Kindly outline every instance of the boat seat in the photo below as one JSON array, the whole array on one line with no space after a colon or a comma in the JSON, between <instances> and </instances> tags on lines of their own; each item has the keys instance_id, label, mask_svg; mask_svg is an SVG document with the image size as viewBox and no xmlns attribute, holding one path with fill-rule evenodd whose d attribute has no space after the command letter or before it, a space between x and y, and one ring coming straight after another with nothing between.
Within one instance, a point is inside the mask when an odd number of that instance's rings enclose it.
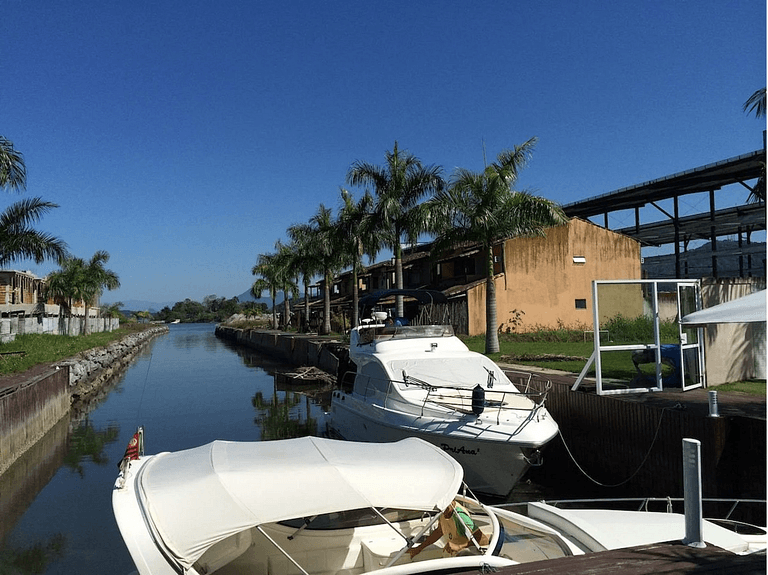
<instances>
[{"instance_id":1,"label":"boat seat","mask_svg":"<svg viewBox=\"0 0 768 575\"><path fill-rule=\"evenodd\" d=\"M215 544L203 554L195 564L195 568L198 573L205 575L213 573L222 567L228 564L241 555L250 547L252 540L250 529L235 534Z\"/></svg>"}]
</instances>

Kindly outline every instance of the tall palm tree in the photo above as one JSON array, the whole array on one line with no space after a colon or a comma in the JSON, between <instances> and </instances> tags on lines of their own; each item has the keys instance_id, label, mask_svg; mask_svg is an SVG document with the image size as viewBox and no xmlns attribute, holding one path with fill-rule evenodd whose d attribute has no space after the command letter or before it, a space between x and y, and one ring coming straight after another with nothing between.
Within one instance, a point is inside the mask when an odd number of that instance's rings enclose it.
<instances>
[{"instance_id":1,"label":"tall palm tree","mask_svg":"<svg viewBox=\"0 0 768 575\"><path fill-rule=\"evenodd\" d=\"M68 255L66 243L52 235L35 230L32 226L50 209L58 207L57 204L42 201L39 197L12 204L0 214L0 268L18 259L31 259L40 264L46 259L60 260ZM10 191L20 191L26 188L26 170L23 156L6 137L0 136L0 189L6 189Z\"/></svg>"},{"instance_id":2,"label":"tall palm tree","mask_svg":"<svg viewBox=\"0 0 768 575\"><path fill-rule=\"evenodd\" d=\"M84 324L83 333L88 335L88 328L89 308L98 303L98 299L105 289L112 290L120 287L120 281L116 273L104 267L110 257L108 252L101 250L96 252L88 262L80 258L70 257L63 259L60 263L61 269L49 275L47 281L47 290L50 295L67 299L70 310L74 302L81 301L84 306Z\"/></svg>"},{"instance_id":3,"label":"tall palm tree","mask_svg":"<svg viewBox=\"0 0 768 575\"><path fill-rule=\"evenodd\" d=\"M337 248L338 242L338 230L330 209L321 204L310 220L310 228L313 239L312 244L324 279L323 308L323 324L319 331L322 336L331 333L331 320L330 291L334 278L343 265Z\"/></svg>"},{"instance_id":4,"label":"tall palm tree","mask_svg":"<svg viewBox=\"0 0 768 575\"><path fill-rule=\"evenodd\" d=\"M283 329L288 329L290 318L290 298L298 298L298 286L295 278L294 253L291 247L278 240L275 245L276 252L275 257L273 262L277 269L277 276L279 288L284 294L284 299L283 306L284 310L283 317Z\"/></svg>"},{"instance_id":5,"label":"tall palm tree","mask_svg":"<svg viewBox=\"0 0 768 575\"><path fill-rule=\"evenodd\" d=\"M416 209L421 200L445 188L442 176L442 168L435 166L424 166L418 158L406 151L400 151L396 141L392 152L386 152L386 165L381 167L357 160L350 168L347 175L347 182L351 185L371 186L375 192L376 204L374 208L378 229L381 234L381 245L392 249L395 265L395 273L396 287L401 289L403 285L402 254L401 243L403 239L414 244L425 227L425 223L418 217L422 212ZM403 298L397 297L397 315L403 317Z\"/></svg>"},{"instance_id":6,"label":"tall palm tree","mask_svg":"<svg viewBox=\"0 0 768 575\"><path fill-rule=\"evenodd\" d=\"M304 288L304 330L309 332L309 287L313 278L317 274L322 273L322 267L314 248L314 238L312 226L308 224L297 224L289 227L287 231L289 237L291 241L290 245L293 251L293 262L296 269L301 278Z\"/></svg>"},{"instance_id":7,"label":"tall palm tree","mask_svg":"<svg viewBox=\"0 0 768 575\"><path fill-rule=\"evenodd\" d=\"M358 279L359 273L364 269L362 257L367 254L372 261L378 252L379 248L375 232L375 219L373 215L374 197L367 191L356 203L349 191L341 188L342 206L337 217L337 228L340 254L343 265L350 267L352 272L352 313L351 324L354 328L359 322L358 312L359 292Z\"/></svg>"},{"instance_id":8,"label":"tall palm tree","mask_svg":"<svg viewBox=\"0 0 768 575\"><path fill-rule=\"evenodd\" d=\"M277 328L276 306L275 302L277 293L279 286L278 267L275 262L275 254L259 254L257 262L252 269L252 274L260 277L252 284L251 293L255 298L259 299L264 291L268 291L272 302L272 323L273 329Z\"/></svg>"},{"instance_id":9,"label":"tall palm tree","mask_svg":"<svg viewBox=\"0 0 768 575\"><path fill-rule=\"evenodd\" d=\"M509 151L503 151L498 156L497 161L478 173L463 169L456 169L448 190L440 192L423 207L431 218L431 229L436 235L433 248L437 253L447 248L467 243L480 244L486 259L486 354L499 352L496 297L493 260L493 247L507 239L520 236L543 236L546 228L567 222L567 218L558 205L546 199L512 189L519 172L527 162L537 140L533 138Z\"/></svg>"}]
</instances>

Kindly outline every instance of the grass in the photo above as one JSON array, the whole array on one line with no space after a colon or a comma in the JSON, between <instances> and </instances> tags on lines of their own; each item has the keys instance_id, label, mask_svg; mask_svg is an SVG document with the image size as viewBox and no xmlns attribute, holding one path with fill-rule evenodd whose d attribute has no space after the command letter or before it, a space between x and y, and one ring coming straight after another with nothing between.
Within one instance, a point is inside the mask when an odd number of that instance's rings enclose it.
<instances>
[{"instance_id":1,"label":"grass","mask_svg":"<svg viewBox=\"0 0 768 575\"><path fill-rule=\"evenodd\" d=\"M111 332L102 332L90 334L86 336L70 336L43 334L31 334L17 335L14 341L0 344L0 354L6 354L10 352L25 352L18 355L0 355L0 375L6 375L25 371L37 365L56 362L76 355L81 352L91 349L106 346L131 334L139 332L153 326L149 324L128 323Z\"/></svg>"},{"instance_id":2,"label":"grass","mask_svg":"<svg viewBox=\"0 0 768 575\"><path fill-rule=\"evenodd\" d=\"M534 334L502 334L499 339L500 352L487 355L494 361L500 363L513 363L563 371L576 374L580 373L594 350L594 345L592 341L583 342L583 331L569 335L564 333L538 332ZM602 372L603 378L621 380L629 382L638 375L631 358L631 351L617 351L601 353ZM716 386L717 392L737 392L757 396L766 396L766 380L750 380ZM485 353L485 335L460 337L473 352ZM655 364L641 364L640 368L643 374L651 376L655 373ZM664 365L661 374L665 377L672 369ZM586 376L594 377L595 371L593 365ZM565 359L546 359L546 356L554 356ZM580 337L582 341L572 341Z\"/></svg>"}]
</instances>

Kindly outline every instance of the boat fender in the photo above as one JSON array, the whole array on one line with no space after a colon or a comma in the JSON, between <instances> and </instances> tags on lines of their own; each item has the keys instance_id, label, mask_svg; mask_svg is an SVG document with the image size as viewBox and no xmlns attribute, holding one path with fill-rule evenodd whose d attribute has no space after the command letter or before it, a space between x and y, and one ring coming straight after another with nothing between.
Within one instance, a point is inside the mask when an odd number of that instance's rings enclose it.
<instances>
[{"instance_id":1,"label":"boat fender","mask_svg":"<svg viewBox=\"0 0 768 575\"><path fill-rule=\"evenodd\" d=\"M484 410L485 404L485 395L484 388L479 384L472 390L472 410L475 415L478 416L482 414Z\"/></svg>"}]
</instances>

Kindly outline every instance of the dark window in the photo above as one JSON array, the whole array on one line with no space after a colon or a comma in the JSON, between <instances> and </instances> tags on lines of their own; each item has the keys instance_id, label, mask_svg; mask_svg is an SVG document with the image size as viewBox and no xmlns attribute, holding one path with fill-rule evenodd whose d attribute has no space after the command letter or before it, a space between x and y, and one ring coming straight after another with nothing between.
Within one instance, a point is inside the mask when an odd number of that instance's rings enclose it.
<instances>
[{"instance_id":1,"label":"dark window","mask_svg":"<svg viewBox=\"0 0 768 575\"><path fill-rule=\"evenodd\" d=\"M578 309L587 309L587 304L586 299L576 299L575 302L575 308Z\"/></svg>"}]
</instances>

